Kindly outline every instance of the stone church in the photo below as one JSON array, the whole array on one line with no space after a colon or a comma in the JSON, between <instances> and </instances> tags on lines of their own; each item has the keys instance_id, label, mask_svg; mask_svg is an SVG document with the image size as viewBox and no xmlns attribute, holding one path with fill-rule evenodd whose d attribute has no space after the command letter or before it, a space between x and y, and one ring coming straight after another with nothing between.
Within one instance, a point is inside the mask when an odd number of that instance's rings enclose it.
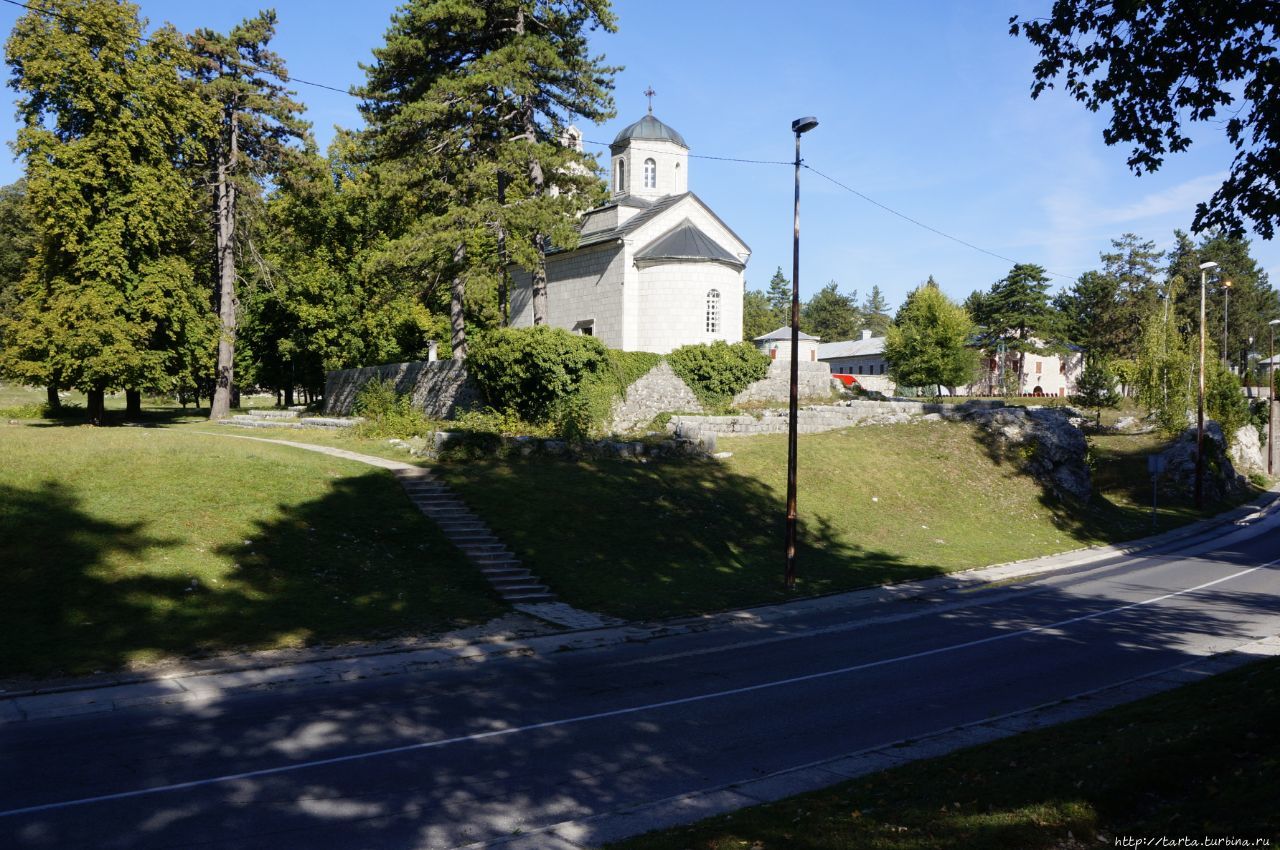
<instances>
[{"instance_id":1,"label":"stone church","mask_svg":"<svg viewBox=\"0 0 1280 850\"><path fill-rule=\"evenodd\" d=\"M547 254L547 317L549 325L596 336L613 349L666 353L685 344L741 341L745 266L751 249L689 188L689 147L681 134L650 113L621 131L611 145L610 202L583 215L578 248ZM530 273L513 268L511 325L520 327L533 325Z\"/></svg>"}]
</instances>

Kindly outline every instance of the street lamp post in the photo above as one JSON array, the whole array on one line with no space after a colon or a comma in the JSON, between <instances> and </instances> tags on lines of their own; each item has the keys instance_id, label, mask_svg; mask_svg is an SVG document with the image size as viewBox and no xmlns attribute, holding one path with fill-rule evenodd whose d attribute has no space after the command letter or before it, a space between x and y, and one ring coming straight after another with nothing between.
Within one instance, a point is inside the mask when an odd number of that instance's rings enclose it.
<instances>
[{"instance_id":1,"label":"street lamp post","mask_svg":"<svg viewBox=\"0 0 1280 850\"><path fill-rule=\"evenodd\" d=\"M791 351L789 399L787 501L784 585L788 589L794 589L796 576L797 506L797 446L799 334L800 307L799 294L800 197L801 135L819 126L817 119L811 115L793 120L791 127L795 135L795 155L793 257L791 318Z\"/></svg>"},{"instance_id":2,"label":"street lamp post","mask_svg":"<svg viewBox=\"0 0 1280 850\"><path fill-rule=\"evenodd\" d=\"M1229 363L1227 351L1228 347L1228 329L1229 307L1229 296L1232 285L1231 280L1226 280L1222 283L1224 296L1224 322L1222 352L1222 360L1224 368L1229 368Z\"/></svg>"},{"instance_id":3,"label":"street lamp post","mask_svg":"<svg viewBox=\"0 0 1280 850\"><path fill-rule=\"evenodd\" d=\"M1205 307L1207 276L1207 271L1219 267L1217 262L1206 262L1199 265L1201 272L1199 330L1199 362L1197 412L1197 438L1195 480L1194 494L1195 498L1195 505L1198 509L1203 507L1203 475L1204 469L1203 452L1205 379Z\"/></svg>"},{"instance_id":4,"label":"street lamp post","mask_svg":"<svg viewBox=\"0 0 1280 850\"><path fill-rule=\"evenodd\" d=\"M1268 414L1268 474L1273 476L1273 459L1275 454L1274 433L1274 407L1276 382L1274 377L1275 365L1274 333L1276 324L1280 324L1280 319L1274 319L1268 322L1269 330L1269 355L1268 366L1269 388L1267 404Z\"/></svg>"}]
</instances>

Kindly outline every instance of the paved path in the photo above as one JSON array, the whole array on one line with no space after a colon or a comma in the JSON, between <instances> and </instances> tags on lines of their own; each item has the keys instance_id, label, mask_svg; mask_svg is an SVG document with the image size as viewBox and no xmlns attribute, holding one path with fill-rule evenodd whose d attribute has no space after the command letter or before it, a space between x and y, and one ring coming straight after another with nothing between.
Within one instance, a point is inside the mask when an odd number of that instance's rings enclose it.
<instances>
[{"instance_id":1,"label":"paved path","mask_svg":"<svg viewBox=\"0 0 1280 850\"><path fill-rule=\"evenodd\" d=\"M298 684L263 692L211 693L206 700L128 707L103 715L0 724L0 846L315 848L504 846L512 850L592 847L613 838L829 784L859 773L1074 716L1218 671L1251 657L1280 653L1280 523L1274 515L1215 541L1191 539L1134 557L1120 556L999 584L935 586L923 595L862 597L854 605L820 604L782 616L745 612L704 631L671 627L670 636L579 651L501 659L316 688Z\"/></svg>"},{"instance_id":2,"label":"paved path","mask_svg":"<svg viewBox=\"0 0 1280 850\"><path fill-rule=\"evenodd\" d=\"M459 548L478 569L502 598L518 610L554 624L572 628L595 628L617 621L574 608L558 600L553 592L532 572L521 564L517 555L505 546L481 518L427 468L414 464L362 454L338 448L295 441L206 432L195 433L272 443L320 453L390 470L401 484L415 506L441 529L449 541Z\"/></svg>"}]
</instances>

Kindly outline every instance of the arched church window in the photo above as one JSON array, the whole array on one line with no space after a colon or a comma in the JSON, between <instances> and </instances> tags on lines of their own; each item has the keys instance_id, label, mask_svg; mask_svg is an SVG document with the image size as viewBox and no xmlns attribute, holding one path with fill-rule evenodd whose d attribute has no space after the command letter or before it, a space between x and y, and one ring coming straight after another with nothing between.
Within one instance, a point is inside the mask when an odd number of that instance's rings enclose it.
<instances>
[{"instance_id":1,"label":"arched church window","mask_svg":"<svg viewBox=\"0 0 1280 850\"><path fill-rule=\"evenodd\" d=\"M656 160L649 158L644 161L644 188L656 188Z\"/></svg>"},{"instance_id":2,"label":"arched church window","mask_svg":"<svg viewBox=\"0 0 1280 850\"><path fill-rule=\"evenodd\" d=\"M718 333L720 325L720 292L714 288L708 291L706 298L706 333Z\"/></svg>"},{"instance_id":3,"label":"arched church window","mask_svg":"<svg viewBox=\"0 0 1280 850\"><path fill-rule=\"evenodd\" d=\"M616 192L623 192L626 186L625 175L625 160L619 158L616 162L615 170L616 178Z\"/></svg>"}]
</instances>

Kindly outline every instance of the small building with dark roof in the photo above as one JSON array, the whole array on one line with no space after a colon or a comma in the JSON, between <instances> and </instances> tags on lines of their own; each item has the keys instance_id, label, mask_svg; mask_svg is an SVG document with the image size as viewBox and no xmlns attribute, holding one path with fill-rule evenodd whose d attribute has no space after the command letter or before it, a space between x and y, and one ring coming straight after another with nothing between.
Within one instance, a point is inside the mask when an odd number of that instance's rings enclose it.
<instances>
[{"instance_id":1,"label":"small building with dark roof","mask_svg":"<svg viewBox=\"0 0 1280 850\"><path fill-rule=\"evenodd\" d=\"M610 348L666 353L685 344L741 341L745 266L751 254L748 245L688 187L688 146L683 136L650 113L618 133L611 146L609 203L582 215L579 245L573 250L550 251L547 257L547 318L550 325L600 337ZM512 325L533 325L531 274L513 268Z\"/></svg>"}]
</instances>

